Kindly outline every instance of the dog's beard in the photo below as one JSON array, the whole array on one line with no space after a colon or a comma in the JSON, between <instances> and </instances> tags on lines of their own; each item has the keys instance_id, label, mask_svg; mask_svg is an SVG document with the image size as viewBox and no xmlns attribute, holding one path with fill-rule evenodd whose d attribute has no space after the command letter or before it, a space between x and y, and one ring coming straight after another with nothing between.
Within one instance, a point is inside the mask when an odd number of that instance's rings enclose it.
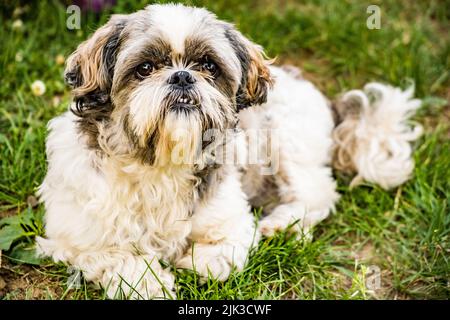
<instances>
[{"instance_id":1,"label":"dog's beard","mask_svg":"<svg viewBox=\"0 0 450 320\"><path fill-rule=\"evenodd\" d=\"M137 148L147 151L138 153L152 159L142 159L156 166L164 166L170 164L181 165L179 164L193 165L200 161L203 146L203 133L212 129L220 133L229 127L234 121L233 103L217 90L205 82L197 84L194 90L188 92L172 91L169 86L143 86L135 90L129 106L129 124L137 143Z\"/></svg>"},{"instance_id":2,"label":"dog's beard","mask_svg":"<svg viewBox=\"0 0 450 320\"><path fill-rule=\"evenodd\" d=\"M203 127L199 112L195 111L177 111L171 111L167 114L163 123L159 129L159 138L155 147L155 166L162 166L169 163L177 165L183 164L188 165L195 164L201 152Z\"/></svg>"}]
</instances>

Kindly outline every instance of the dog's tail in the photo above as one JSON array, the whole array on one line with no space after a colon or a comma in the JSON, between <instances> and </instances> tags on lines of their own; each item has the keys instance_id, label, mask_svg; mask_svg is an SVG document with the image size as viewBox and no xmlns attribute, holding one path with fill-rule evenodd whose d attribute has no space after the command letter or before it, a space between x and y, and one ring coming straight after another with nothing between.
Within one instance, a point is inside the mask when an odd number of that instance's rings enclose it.
<instances>
[{"instance_id":1,"label":"dog's tail","mask_svg":"<svg viewBox=\"0 0 450 320\"><path fill-rule=\"evenodd\" d=\"M378 83L369 83L361 90L353 90L344 94L334 105L338 120L333 133L334 144L333 163L334 168L346 172L357 173L350 186L352 187L362 182L363 180L377 184L386 189L392 188L401 184L408 180L414 168L411 143L421 135L422 127L418 124L414 124L408 121L409 119L421 105L421 100L413 99L414 87L405 90Z\"/></svg>"}]
</instances>

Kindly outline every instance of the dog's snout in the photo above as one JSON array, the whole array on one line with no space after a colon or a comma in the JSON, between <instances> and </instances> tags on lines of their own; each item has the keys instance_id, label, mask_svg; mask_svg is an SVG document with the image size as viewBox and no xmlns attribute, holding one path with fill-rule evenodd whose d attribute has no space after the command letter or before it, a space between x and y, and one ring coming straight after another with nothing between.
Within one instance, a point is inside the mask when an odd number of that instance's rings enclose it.
<instances>
[{"instance_id":1,"label":"dog's snout","mask_svg":"<svg viewBox=\"0 0 450 320\"><path fill-rule=\"evenodd\" d=\"M191 73L187 71L177 71L170 77L168 83L182 89L190 89L195 82L195 80Z\"/></svg>"}]
</instances>

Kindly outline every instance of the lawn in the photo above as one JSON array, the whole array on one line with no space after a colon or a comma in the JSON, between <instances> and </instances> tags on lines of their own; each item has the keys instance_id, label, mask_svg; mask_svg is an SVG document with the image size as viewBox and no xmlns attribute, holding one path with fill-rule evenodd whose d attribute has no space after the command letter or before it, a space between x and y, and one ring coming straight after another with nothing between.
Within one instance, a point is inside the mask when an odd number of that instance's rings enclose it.
<instances>
[{"instance_id":1,"label":"lawn","mask_svg":"<svg viewBox=\"0 0 450 320\"><path fill-rule=\"evenodd\" d=\"M412 179L403 186L388 192L368 183L350 191L348 187L351 178L335 172L342 197L333 215L315 228L313 243L299 241L283 234L261 241L257 250L253 251L244 272L234 273L224 284L211 280L201 286L196 276L189 272L177 273L178 299L448 299L450 295L450 106L450 39L449 35L450 3L445 1L409 1L405 0L373 1L218 0L214 1L189 1L184 3L208 7L221 18L235 23L242 32L265 47L269 57L277 57L277 63L287 63L302 67L305 77L313 81L331 98L346 90L360 88L369 81L382 81L405 87L413 81L416 87L416 95L424 101L416 120L424 124L425 134L415 145L416 168ZM66 110L70 97L62 76L64 59L113 12L130 12L144 7L149 1L120 1L115 7L98 15L90 14L81 16L81 30L68 30L66 26L66 5L61 1L11 1L1 4L0 23L1 50L0 55L0 299L103 299L104 293L81 279L75 287L68 285L77 278L68 266L37 258L33 254L34 236L43 234L43 208L34 195L46 172L45 148L46 122ZM381 11L381 29L367 29L367 6L377 4ZM30 85L37 80L43 81L47 89L43 95L34 95Z\"/></svg>"}]
</instances>

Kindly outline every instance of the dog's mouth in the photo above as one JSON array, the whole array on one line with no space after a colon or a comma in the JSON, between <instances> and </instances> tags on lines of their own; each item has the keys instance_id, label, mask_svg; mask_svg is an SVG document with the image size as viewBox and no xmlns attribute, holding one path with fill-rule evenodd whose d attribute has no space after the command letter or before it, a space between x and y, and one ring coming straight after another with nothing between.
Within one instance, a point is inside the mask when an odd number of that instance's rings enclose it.
<instances>
[{"instance_id":1,"label":"dog's mouth","mask_svg":"<svg viewBox=\"0 0 450 320\"><path fill-rule=\"evenodd\" d=\"M188 110L189 110L196 107L196 105L197 105L193 99L187 98L179 98L175 103L171 105L170 109L174 111L187 109Z\"/></svg>"},{"instance_id":2,"label":"dog's mouth","mask_svg":"<svg viewBox=\"0 0 450 320\"><path fill-rule=\"evenodd\" d=\"M176 112L181 111L187 112L195 110L200 106L199 99L193 94L191 94L183 92L184 93L177 94L171 97L170 99L169 106L169 110L172 111Z\"/></svg>"}]
</instances>

